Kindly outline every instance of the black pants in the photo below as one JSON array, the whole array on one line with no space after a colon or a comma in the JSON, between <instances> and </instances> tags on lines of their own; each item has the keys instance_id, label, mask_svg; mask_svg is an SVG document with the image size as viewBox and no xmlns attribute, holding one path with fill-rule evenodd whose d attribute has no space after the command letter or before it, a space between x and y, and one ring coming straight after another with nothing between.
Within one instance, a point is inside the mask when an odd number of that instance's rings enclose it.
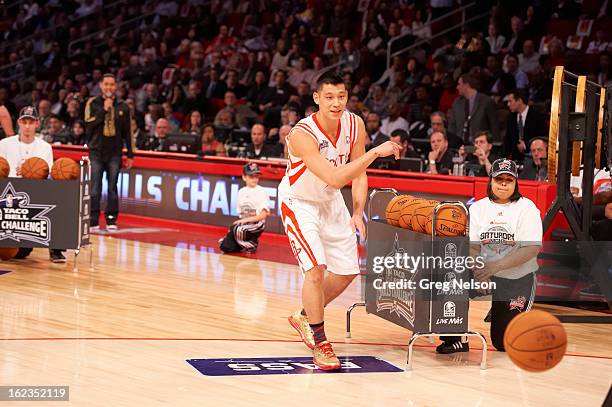
<instances>
[{"instance_id":1,"label":"black pants","mask_svg":"<svg viewBox=\"0 0 612 407\"><path fill-rule=\"evenodd\" d=\"M491 314L491 328L490 330L491 340L495 348L499 351L504 351L503 339L507 327L511 320L517 315L530 309L534 300L536 288L536 280L535 273L531 273L519 279L511 279L492 277L491 281L496 283L496 288L493 294Z\"/></svg>"},{"instance_id":2,"label":"black pants","mask_svg":"<svg viewBox=\"0 0 612 407\"><path fill-rule=\"evenodd\" d=\"M119 211L118 190L117 186L118 178L122 165L122 156L115 156L103 161L99 156L90 154L91 166L91 218L90 222L91 226L97 226L100 212L100 203L102 192L102 182L104 173L106 172L107 180L107 203L105 213L106 217L112 216L116 220Z\"/></svg>"},{"instance_id":3,"label":"black pants","mask_svg":"<svg viewBox=\"0 0 612 407\"><path fill-rule=\"evenodd\" d=\"M492 296L491 321L490 335L492 343L498 351L504 351L503 339L507 327L512 319L517 315L530 309L534 301L536 286L536 280L535 273L531 273L519 279L512 279L492 277L491 281L497 284ZM452 342L460 339L457 337L441 336L442 340Z\"/></svg>"},{"instance_id":4,"label":"black pants","mask_svg":"<svg viewBox=\"0 0 612 407\"><path fill-rule=\"evenodd\" d=\"M220 244L220 248L223 252L228 253L246 251L255 251L258 246L258 239L263 232L265 227L265 222L253 222L251 223L236 224L231 226L228 232Z\"/></svg>"}]
</instances>

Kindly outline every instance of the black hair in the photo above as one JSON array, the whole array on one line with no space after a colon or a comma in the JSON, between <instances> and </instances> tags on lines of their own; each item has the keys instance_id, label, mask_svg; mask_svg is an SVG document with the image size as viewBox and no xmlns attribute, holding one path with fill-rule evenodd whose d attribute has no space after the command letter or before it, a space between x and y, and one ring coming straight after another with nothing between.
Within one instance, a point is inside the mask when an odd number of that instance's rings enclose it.
<instances>
[{"instance_id":1,"label":"black hair","mask_svg":"<svg viewBox=\"0 0 612 407\"><path fill-rule=\"evenodd\" d=\"M524 90L520 89L516 88L518 89L514 89L508 94L512 94L514 99L517 100L522 100L524 104L527 104L528 103L528 99Z\"/></svg>"},{"instance_id":2,"label":"black hair","mask_svg":"<svg viewBox=\"0 0 612 407\"><path fill-rule=\"evenodd\" d=\"M321 87L326 84L337 85L343 85L344 81L343 77L338 74L334 71L329 71L322 74L317 80L317 91L320 91Z\"/></svg>"},{"instance_id":3,"label":"black hair","mask_svg":"<svg viewBox=\"0 0 612 407\"><path fill-rule=\"evenodd\" d=\"M493 139L491 133L487 131L478 131L474 137L474 140L479 137L486 136L487 143L491 144L493 143Z\"/></svg>"},{"instance_id":4,"label":"black hair","mask_svg":"<svg viewBox=\"0 0 612 407\"><path fill-rule=\"evenodd\" d=\"M116 78L114 74L110 73L106 73L101 77L100 82L101 82L106 78L110 78L116 81Z\"/></svg>"},{"instance_id":5,"label":"black hair","mask_svg":"<svg viewBox=\"0 0 612 407\"><path fill-rule=\"evenodd\" d=\"M515 189L513 193L509 198L510 202L514 202L519 200L522 196L519 191L518 180L519 179L516 179L515 184ZM496 195L493 193L492 188L492 180L493 176L489 175L489 179L487 187L487 194L488 198L492 201L498 199Z\"/></svg>"},{"instance_id":6,"label":"black hair","mask_svg":"<svg viewBox=\"0 0 612 407\"><path fill-rule=\"evenodd\" d=\"M401 129L396 129L391 132L390 137L400 137L400 142L402 143L406 142L411 143L411 139L409 135L405 130Z\"/></svg>"}]
</instances>

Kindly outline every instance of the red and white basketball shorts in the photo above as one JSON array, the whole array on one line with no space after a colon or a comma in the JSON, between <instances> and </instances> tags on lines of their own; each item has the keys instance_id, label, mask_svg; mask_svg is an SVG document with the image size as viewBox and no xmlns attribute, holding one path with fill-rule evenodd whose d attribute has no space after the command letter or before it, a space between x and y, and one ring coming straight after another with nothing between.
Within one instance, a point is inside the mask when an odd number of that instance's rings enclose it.
<instances>
[{"instance_id":1,"label":"red and white basketball shorts","mask_svg":"<svg viewBox=\"0 0 612 407\"><path fill-rule=\"evenodd\" d=\"M303 273L318 265L326 265L328 271L342 275L359 274L357 239L356 234L350 223L351 217L341 194L337 198L322 203L286 197L281 200L281 214L284 226L293 252Z\"/></svg>"}]
</instances>

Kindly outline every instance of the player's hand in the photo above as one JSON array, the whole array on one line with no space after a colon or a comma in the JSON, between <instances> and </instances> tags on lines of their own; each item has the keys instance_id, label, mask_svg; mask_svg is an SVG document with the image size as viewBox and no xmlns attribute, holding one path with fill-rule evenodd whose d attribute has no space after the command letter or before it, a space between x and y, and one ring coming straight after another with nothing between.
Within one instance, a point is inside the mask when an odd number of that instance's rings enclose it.
<instances>
[{"instance_id":1,"label":"player's hand","mask_svg":"<svg viewBox=\"0 0 612 407\"><path fill-rule=\"evenodd\" d=\"M21 177L22 176L21 165L20 165L16 167L16 175L17 177Z\"/></svg>"},{"instance_id":2,"label":"player's hand","mask_svg":"<svg viewBox=\"0 0 612 407\"><path fill-rule=\"evenodd\" d=\"M351 226L354 230L358 232L360 236L361 243L364 243L366 238L366 230L365 225L364 225L362 216L358 215L354 215L351 219Z\"/></svg>"},{"instance_id":3,"label":"player's hand","mask_svg":"<svg viewBox=\"0 0 612 407\"><path fill-rule=\"evenodd\" d=\"M375 152L380 157L385 157L393 155L396 159L400 159L400 152L401 148L399 144L391 141L387 141L382 144L378 146L371 150Z\"/></svg>"},{"instance_id":4,"label":"player's hand","mask_svg":"<svg viewBox=\"0 0 612 407\"><path fill-rule=\"evenodd\" d=\"M128 170L132 168L133 164L133 160L132 158L128 158L125 160L124 167Z\"/></svg>"},{"instance_id":5,"label":"player's hand","mask_svg":"<svg viewBox=\"0 0 612 407\"><path fill-rule=\"evenodd\" d=\"M526 150L526 146L524 140L519 140L518 144L517 142L517 147L520 153L524 153Z\"/></svg>"},{"instance_id":6,"label":"player's hand","mask_svg":"<svg viewBox=\"0 0 612 407\"><path fill-rule=\"evenodd\" d=\"M489 281L492 276L493 276L499 271L496 266L495 263L484 264L486 265L482 268L478 269L478 268L474 270L473 274L475 279L480 282Z\"/></svg>"},{"instance_id":7,"label":"player's hand","mask_svg":"<svg viewBox=\"0 0 612 407\"><path fill-rule=\"evenodd\" d=\"M246 223L246 218L241 218L243 219L239 219L233 222L233 225L236 225Z\"/></svg>"}]
</instances>

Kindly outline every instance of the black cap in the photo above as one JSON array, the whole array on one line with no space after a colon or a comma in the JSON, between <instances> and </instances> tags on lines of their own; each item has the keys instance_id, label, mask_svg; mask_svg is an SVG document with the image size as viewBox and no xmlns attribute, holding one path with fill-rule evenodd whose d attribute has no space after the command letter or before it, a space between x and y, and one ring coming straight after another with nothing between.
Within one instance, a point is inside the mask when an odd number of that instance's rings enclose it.
<instances>
[{"instance_id":1,"label":"black cap","mask_svg":"<svg viewBox=\"0 0 612 407\"><path fill-rule=\"evenodd\" d=\"M39 118L37 109L33 106L27 106L23 108L22 108L19 115L18 119L27 118L31 118L35 120L38 120Z\"/></svg>"},{"instance_id":2,"label":"black cap","mask_svg":"<svg viewBox=\"0 0 612 407\"><path fill-rule=\"evenodd\" d=\"M250 175L261 174L261 171L259 167L256 163L252 162L250 162L245 165L243 169L243 174L246 175Z\"/></svg>"},{"instance_id":3,"label":"black cap","mask_svg":"<svg viewBox=\"0 0 612 407\"><path fill-rule=\"evenodd\" d=\"M507 174L511 175L516 178L518 178L518 173L517 166L515 162L509 159L503 158L505 159L499 159L493 162L492 166L491 175L492 177L496 177L501 174Z\"/></svg>"}]
</instances>

